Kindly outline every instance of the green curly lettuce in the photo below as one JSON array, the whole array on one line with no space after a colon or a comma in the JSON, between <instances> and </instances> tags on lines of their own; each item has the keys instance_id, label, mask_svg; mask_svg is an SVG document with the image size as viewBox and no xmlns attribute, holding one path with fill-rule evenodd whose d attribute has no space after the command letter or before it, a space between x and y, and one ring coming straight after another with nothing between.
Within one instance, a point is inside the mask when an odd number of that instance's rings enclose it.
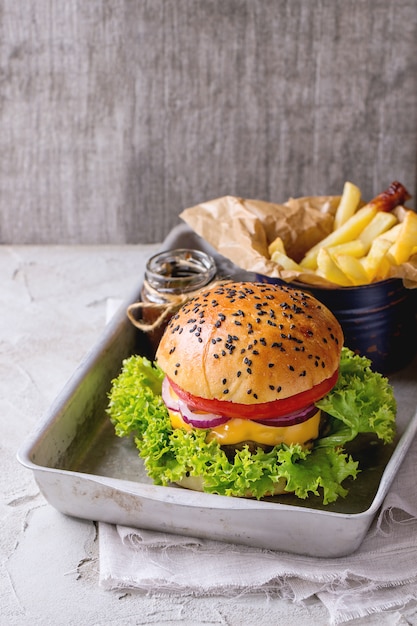
<instances>
[{"instance_id":1,"label":"green curly lettuce","mask_svg":"<svg viewBox=\"0 0 417 626\"><path fill-rule=\"evenodd\" d=\"M164 374L160 368L144 357L132 356L123 362L122 371L112 383L107 411L119 437L133 436L148 475L159 485L167 485L188 476L202 477L205 492L242 497L250 492L256 499L270 494L278 480L286 480L287 489L303 500L311 494L321 495L325 505L348 493L342 483L347 478L355 479L359 471L358 464L344 450L343 446L361 433L374 433L386 444L394 438L396 406L393 391L387 379L371 370L369 360L355 355L343 347L337 384L330 393L315 404L329 415L329 427L325 437L318 440L312 450L303 449L299 444L278 445L268 451L259 448L253 452L246 446L230 460L216 440L206 441L208 431L203 429L189 431L172 428L168 413L160 395Z\"/></svg>"},{"instance_id":2,"label":"green curly lettuce","mask_svg":"<svg viewBox=\"0 0 417 626\"><path fill-rule=\"evenodd\" d=\"M356 355L346 348L342 348L339 377L335 387L315 405L330 416L330 432L326 437L322 437L316 445L321 446L342 446L356 437L359 433L374 433L383 443L389 443L394 439L395 430L396 402L392 388L387 379L371 369L371 363L369 359Z\"/></svg>"}]
</instances>

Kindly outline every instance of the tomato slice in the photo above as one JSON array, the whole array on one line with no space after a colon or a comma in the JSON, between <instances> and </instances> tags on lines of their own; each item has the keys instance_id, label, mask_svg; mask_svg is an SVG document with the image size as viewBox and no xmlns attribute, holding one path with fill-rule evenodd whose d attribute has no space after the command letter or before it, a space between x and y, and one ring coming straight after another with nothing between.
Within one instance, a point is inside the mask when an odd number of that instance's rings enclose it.
<instances>
[{"instance_id":1,"label":"tomato slice","mask_svg":"<svg viewBox=\"0 0 417 626\"><path fill-rule=\"evenodd\" d=\"M202 398L194 395L184 390L169 379L169 381L175 393L194 411L202 411L231 418L236 418L256 420L264 420L271 419L283 416L298 410L311 404L325 396L335 386L338 376L338 369L330 378L323 381L312 388L290 397L269 402L256 404L244 404L223 400Z\"/></svg>"}]
</instances>

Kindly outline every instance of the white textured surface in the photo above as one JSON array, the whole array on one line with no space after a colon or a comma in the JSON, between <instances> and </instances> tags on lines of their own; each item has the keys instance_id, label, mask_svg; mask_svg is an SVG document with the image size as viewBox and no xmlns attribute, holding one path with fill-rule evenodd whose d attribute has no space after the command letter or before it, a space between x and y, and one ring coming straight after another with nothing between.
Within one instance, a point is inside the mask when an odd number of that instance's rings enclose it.
<instances>
[{"instance_id":1,"label":"white textured surface","mask_svg":"<svg viewBox=\"0 0 417 626\"><path fill-rule=\"evenodd\" d=\"M250 625L258 622L267 625L328 624L327 612L317 601L300 604L264 595L244 595L234 598L209 598L199 599L126 593L106 592L98 587L98 545L95 523L66 518L49 506L39 492L30 472L18 464L15 458L17 449L30 433L89 348L95 343L104 327L107 303L128 296L140 277L145 259L156 250L156 246L92 247L0 247L0 296L0 481L1 489L0 512L0 608L0 625L53 625L202 624ZM398 612L371 617L359 623L387 625L417 624L417 617L412 607Z\"/></svg>"}]
</instances>

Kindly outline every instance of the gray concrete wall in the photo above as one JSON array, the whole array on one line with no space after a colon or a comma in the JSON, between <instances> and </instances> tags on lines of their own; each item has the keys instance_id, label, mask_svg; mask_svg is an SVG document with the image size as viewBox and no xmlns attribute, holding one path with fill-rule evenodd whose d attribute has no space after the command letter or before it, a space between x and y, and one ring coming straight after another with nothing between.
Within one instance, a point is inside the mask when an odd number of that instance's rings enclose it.
<instances>
[{"instance_id":1,"label":"gray concrete wall","mask_svg":"<svg viewBox=\"0 0 417 626\"><path fill-rule=\"evenodd\" d=\"M393 179L400 179L414 196L416 192L417 120L417 0L87 0L0 0L0 243L127 243L160 241L177 222L181 209L226 194L276 201L297 195L339 193L348 178L360 186L366 199L383 190Z\"/></svg>"}]
</instances>

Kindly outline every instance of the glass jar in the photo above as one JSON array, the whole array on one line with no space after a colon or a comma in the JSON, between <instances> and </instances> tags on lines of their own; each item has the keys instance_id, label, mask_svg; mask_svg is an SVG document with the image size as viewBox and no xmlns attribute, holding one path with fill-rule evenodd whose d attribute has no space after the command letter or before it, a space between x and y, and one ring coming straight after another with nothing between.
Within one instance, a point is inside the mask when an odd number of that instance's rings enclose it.
<instances>
[{"instance_id":1,"label":"glass jar","mask_svg":"<svg viewBox=\"0 0 417 626\"><path fill-rule=\"evenodd\" d=\"M211 282L216 274L217 268L214 260L210 255L198 250L180 248L159 253L151 257L146 265L143 287L141 293L141 301L138 305L142 311L142 320L144 324L139 323L135 324L146 332L150 340L152 350L155 351L170 319L187 299L194 293Z\"/></svg>"}]
</instances>

